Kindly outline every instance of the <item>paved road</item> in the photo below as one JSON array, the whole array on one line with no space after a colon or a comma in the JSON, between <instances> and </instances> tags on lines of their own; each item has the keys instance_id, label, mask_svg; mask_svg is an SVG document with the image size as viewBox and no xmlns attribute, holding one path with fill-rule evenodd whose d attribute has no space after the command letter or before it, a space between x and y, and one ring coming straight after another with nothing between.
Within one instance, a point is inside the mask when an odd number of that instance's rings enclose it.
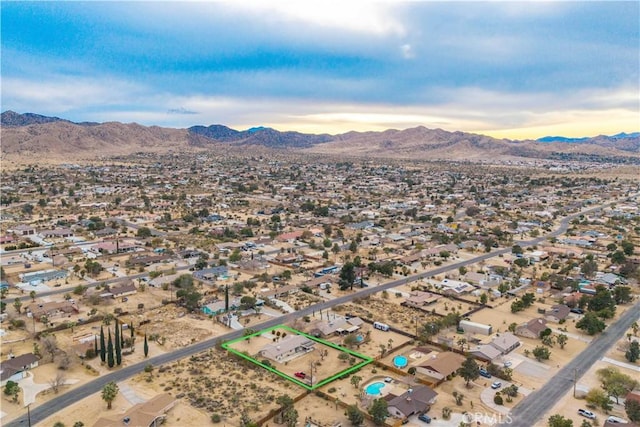
<instances>
[{"instance_id":1,"label":"paved road","mask_svg":"<svg viewBox=\"0 0 640 427\"><path fill-rule=\"evenodd\" d=\"M528 396L517 405L511 413L509 427L529 427L533 425L553 407L573 386L574 378L579 379L623 336L632 323L640 318L640 301L638 301L624 313L616 322L612 324L597 338L575 358L565 366L541 388Z\"/></svg>"},{"instance_id":2,"label":"paved road","mask_svg":"<svg viewBox=\"0 0 640 427\"><path fill-rule=\"evenodd\" d=\"M145 366L150 363L156 366L172 362L206 350L215 346L217 342L226 341L239 337L243 334L243 330L230 332L168 353L156 356L139 363L122 368L65 393L38 406L31 411L31 423L39 422L57 411L101 390L109 381L120 382L144 370ZM503 248L466 260L440 267L436 269L396 280L377 286L360 289L356 292L338 298L312 305L299 311L266 321L254 326L255 329L262 329L289 322L297 318L309 315L316 311L325 310L334 306L349 302L355 298L360 298L418 280L431 277L437 275L491 258L511 251L511 248ZM548 238L562 234L567 228L570 221L579 215L599 210L605 205L596 207L566 217L562 220L558 229L550 234L527 241L516 242L524 247L537 244ZM11 422L3 424L7 427L26 425L27 419L26 414ZM526 422L523 426L530 426Z\"/></svg>"}]
</instances>

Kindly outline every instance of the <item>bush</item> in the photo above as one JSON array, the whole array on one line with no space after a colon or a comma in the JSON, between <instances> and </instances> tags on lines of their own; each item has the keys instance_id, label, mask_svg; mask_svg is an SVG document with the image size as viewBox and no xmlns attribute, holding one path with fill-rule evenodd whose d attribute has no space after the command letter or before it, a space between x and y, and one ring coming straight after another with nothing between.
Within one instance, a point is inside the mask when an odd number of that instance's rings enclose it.
<instances>
[{"instance_id":1,"label":"bush","mask_svg":"<svg viewBox=\"0 0 640 427\"><path fill-rule=\"evenodd\" d=\"M336 388L334 387L332 387L328 389L328 393L334 393L336 392Z\"/></svg>"},{"instance_id":2,"label":"bush","mask_svg":"<svg viewBox=\"0 0 640 427\"><path fill-rule=\"evenodd\" d=\"M494 397L494 403L498 405L503 405L503 399L501 395L500 394L496 394Z\"/></svg>"},{"instance_id":3,"label":"bush","mask_svg":"<svg viewBox=\"0 0 640 427\"><path fill-rule=\"evenodd\" d=\"M222 420L221 416L219 414L215 413L211 415L211 421L214 423L220 423Z\"/></svg>"}]
</instances>

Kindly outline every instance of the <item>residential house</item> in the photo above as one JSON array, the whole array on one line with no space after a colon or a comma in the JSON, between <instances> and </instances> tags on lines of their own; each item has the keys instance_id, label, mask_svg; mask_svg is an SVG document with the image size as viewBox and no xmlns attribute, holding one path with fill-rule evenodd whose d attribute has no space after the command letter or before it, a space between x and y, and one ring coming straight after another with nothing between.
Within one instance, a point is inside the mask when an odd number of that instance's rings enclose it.
<instances>
[{"instance_id":1,"label":"residential house","mask_svg":"<svg viewBox=\"0 0 640 427\"><path fill-rule=\"evenodd\" d=\"M515 334L519 336L536 339L540 337L540 333L547 328L546 324L546 320L542 318L535 318L527 322L516 327Z\"/></svg>"},{"instance_id":2,"label":"residential house","mask_svg":"<svg viewBox=\"0 0 640 427\"><path fill-rule=\"evenodd\" d=\"M510 332L505 332L500 334L493 338L490 344L498 350L504 355L510 352L516 348L521 344L520 340L513 334Z\"/></svg>"},{"instance_id":3,"label":"residential house","mask_svg":"<svg viewBox=\"0 0 640 427\"><path fill-rule=\"evenodd\" d=\"M68 273L66 270L57 270L51 269L47 270L18 274L21 281L25 283L46 282L54 280L63 279L67 277Z\"/></svg>"},{"instance_id":4,"label":"residential house","mask_svg":"<svg viewBox=\"0 0 640 427\"><path fill-rule=\"evenodd\" d=\"M202 312L206 315L217 315L222 314L226 312L226 304L224 300L216 300L202 307ZM229 301L229 310L235 310L240 307L240 298L234 298Z\"/></svg>"},{"instance_id":5,"label":"residential house","mask_svg":"<svg viewBox=\"0 0 640 427\"><path fill-rule=\"evenodd\" d=\"M550 322L559 323L567 318L570 313L570 308L563 304L558 304L560 305L555 305L545 312L544 318Z\"/></svg>"},{"instance_id":6,"label":"residential house","mask_svg":"<svg viewBox=\"0 0 640 427\"><path fill-rule=\"evenodd\" d=\"M420 309L435 302L436 301L441 298L441 296L433 293L421 291L411 291L410 296L403 301L401 305Z\"/></svg>"},{"instance_id":7,"label":"residential house","mask_svg":"<svg viewBox=\"0 0 640 427\"><path fill-rule=\"evenodd\" d=\"M215 281L219 278L228 275L228 270L227 266L217 266L213 267L200 270L193 271L193 277L198 280L211 282Z\"/></svg>"},{"instance_id":8,"label":"residential house","mask_svg":"<svg viewBox=\"0 0 640 427\"><path fill-rule=\"evenodd\" d=\"M92 427L119 427L123 426L138 427L155 427L163 424L166 417L166 413L175 406L177 399L166 392L155 396L147 402L136 404L121 415L113 415L99 418Z\"/></svg>"},{"instance_id":9,"label":"residential house","mask_svg":"<svg viewBox=\"0 0 640 427\"><path fill-rule=\"evenodd\" d=\"M466 282L449 279L444 278L441 282L439 282L436 286L440 289L445 293L456 294L462 294L467 293L476 289L472 285Z\"/></svg>"},{"instance_id":10,"label":"residential house","mask_svg":"<svg viewBox=\"0 0 640 427\"><path fill-rule=\"evenodd\" d=\"M601 284L611 287L618 285L627 283L626 279L622 277L612 273L598 273L596 275L595 282Z\"/></svg>"},{"instance_id":11,"label":"residential house","mask_svg":"<svg viewBox=\"0 0 640 427\"><path fill-rule=\"evenodd\" d=\"M58 239L71 237L75 234L71 229L65 228L60 228L58 229L47 230L43 230L39 233L43 238L54 239Z\"/></svg>"},{"instance_id":12,"label":"residential house","mask_svg":"<svg viewBox=\"0 0 640 427\"><path fill-rule=\"evenodd\" d=\"M49 319L60 317L69 316L79 313L79 307L71 300L63 300L65 301L54 302L32 303L27 306L27 317L34 317L38 320L41 320L44 315Z\"/></svg>"},{"instance_id":13,"label":"residential house","mask_svg":"<svg viewBox=\"0 0 640 427\"><path fill-rule=\"evenodd\" d=\"M423 413L429 410L431 406L435 403L438 393L429 387L422 385L417 385L398 396L391 394L384 397L386 398L388 411L392 416L403 419L415 414Z\"/></svg>"},{"instance_id":14,"label":"residential house","mask_svg":"<svg viewBox=\"0 0 640 427\"><path fill-rule=\"evenodd\" d=\"M363 323L362 319L358 317L352 317L348 319L343 317L336 317L329 320L317 320L310 328L311 334L315 336L327 337L335 334L338 335L346 335L358 331Z\"/></svg>"},{"instance_id":15,"label":"residential house","mask_svg":"<svg viewBox=\"0 0 640 427\"><path fill-rule=\"evenodd\" d=\"M38 366L39 360L33 353L28 353L15 357L10 356L10 359L0 362L0 386L4 386L8 381L12 381L16 382L26 376L25 372Z\"/></svg>"},{"instance_id":16,"label":"residential house","mask_svg":"<svg viewBox=\"0 0 640 427\"><path fill-rule=\"evenodd\" d=\"M134 283L130 283L115 287L110 287L109 291L112 295L113 298L118 298L128 296L137 293L137 289Z\"/></svg>"},{"instance_id":17,"label":"residential house","mask_svg":"<svg viewBox=\"0 0 640 427\"><path fill-rule=\"evenodd\" d=\"M30 226L22 224L15 226L12 230L7 231L12 232L19 236L24 236L35 235L36 233L36 229Z\"/></svg>"},{"instance_id":18,"label":"residential house","mask_svg":"<svg viewBox=\"0 0 640 427\"><path fill-rule=\"evenodd\" d=\"M469 353L475 358L489 362L491 362L495 359L501 356L501 352L497 348L490 344L483 344L469 350Z\"/></svg>"},{"instance_id":19,"label":"residential house","mask_svg":"<svg viewBox=\"0 0 640 427\"><path fill-rule=\"evenodd\" d=\"M448 351L441 352L427 360L416 366L416 371L436 381L436 382L444 380L457 371L465 360L465 357L459 354Z\"/></svg>"},{"instance_id":20,"label":"residential house","mask_svg":"<svg viewBox=\"0 0 640 427\"><path fill-rule=\"evenodd\" d=\"M270 359L276 362L283 362L307 353L313 351L315 347L315 342L312 340L302 335L289 335L276 342L265 345L259 352L260 356Z\"/></svg>"}]
</instances>

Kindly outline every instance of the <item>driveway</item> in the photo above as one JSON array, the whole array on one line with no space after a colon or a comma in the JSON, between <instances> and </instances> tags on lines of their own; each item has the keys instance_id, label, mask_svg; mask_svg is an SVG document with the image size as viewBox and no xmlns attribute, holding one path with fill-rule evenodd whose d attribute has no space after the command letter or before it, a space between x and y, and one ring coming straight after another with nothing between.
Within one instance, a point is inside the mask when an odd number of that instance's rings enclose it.
<instances>
[{"instance_id":1,"label":"driveway","mask_svg":"<svg viewBox=\"0 0 640 427\"><path fill-rule=\"evenodd\" d=\"M509 386L512 385L512 382L496 379L496 381L502 382L502 386L498 389L492 389L490 386L483 389L480 395L481 400L483 404L490 408L499 414L505 415L510 413L510 408L500 405L495 404L493 400L496 392L500 391ZM518 393L527 396L533 391L529 389L524 387L518 387Z\"/></svg>"},{"instance_id":2,"label":"driveway","mask_svg":"<svg viewBox=\"0 0 640 427\"><path fill-rule=\"evenodd\" d=\"M18 381L19 386L23 391L23 405L25 406L34 403L36 400L36 396L41 392L50 389L51 385L47 383L35 383L33 380L33 375L31 372L27 372L27 377L24 378ZM64 385L70 385L75 383L79 380L65 380Z\"/></svg>"}]
</instances>

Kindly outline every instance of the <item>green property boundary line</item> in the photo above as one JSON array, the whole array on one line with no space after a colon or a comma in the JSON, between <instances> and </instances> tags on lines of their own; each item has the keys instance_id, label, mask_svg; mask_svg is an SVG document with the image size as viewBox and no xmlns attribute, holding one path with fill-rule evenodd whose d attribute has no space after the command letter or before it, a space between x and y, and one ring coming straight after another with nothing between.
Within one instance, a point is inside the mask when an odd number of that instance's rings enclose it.
<instances>
[{"instance_id":1,"label":"green property boundary line","mask_svg":"<svg viewBox=\"0 0 640 427\"><path fill-rule=\"evenodd\" d=\"M264 329L249 335L237 338L221 344L222 348L263 368L284 378L310 391L315 390L345 375L347 375L360 369L368 364L374 362L373 358L367 356L325 340L318 338L297 330L285 325L278 325ZM282 329L297 335L301 335L306 337L313 341L327 346L361 359L361 362L327 378L311 386L270 366L266 365L252 357L246 354L232 348L231 345L275 330L276 329Z\"/></svg>"}]
</instances>

